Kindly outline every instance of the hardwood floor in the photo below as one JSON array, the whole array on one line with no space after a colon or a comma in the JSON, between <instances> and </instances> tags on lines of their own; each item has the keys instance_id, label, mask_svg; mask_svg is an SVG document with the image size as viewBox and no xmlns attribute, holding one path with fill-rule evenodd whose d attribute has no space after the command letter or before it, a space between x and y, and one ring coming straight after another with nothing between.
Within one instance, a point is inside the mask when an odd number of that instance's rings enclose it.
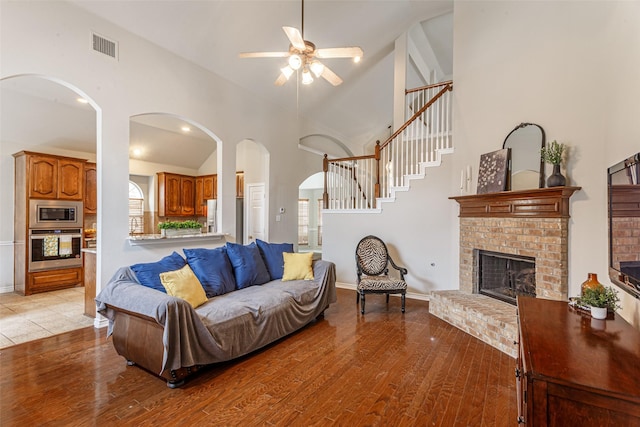
<instances>
[{"instance_id":1,"label":"hardwood floor","mask_svg":"<svg viewBox=\"0 0 640 427\"><path fill-rule=\"evenodd\" d=\"M383 295L368 296L366 316L359 315L353 291L338 289L338 302L326 310L325 317L296 333L244 358L210 367L178 389L169 389L164 381L134 366L129 368L105 337L106 330L86 328L0 350L0 426L32 425L275 425L474 426L507 426L516 424L515 360L428 313L428 301L407 300L407 312L401 315L399 298L391 298L388 310Z\"/></svg>"}]
</instances>

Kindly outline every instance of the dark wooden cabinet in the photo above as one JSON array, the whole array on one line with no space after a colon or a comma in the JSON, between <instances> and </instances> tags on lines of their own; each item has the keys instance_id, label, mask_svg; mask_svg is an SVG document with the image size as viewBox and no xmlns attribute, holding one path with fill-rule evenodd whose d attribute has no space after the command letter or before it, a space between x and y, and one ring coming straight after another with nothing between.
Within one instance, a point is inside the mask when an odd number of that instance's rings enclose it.
<instances>
[{"instance_id":1,"label":"dark wooden cabinet","mask_svg":"<svg viewBox=\"0 0 640 427\"><path fill-rule=\"evenodd\" d=\"M180 209L181 215L186 216L191 216L195 215L195 178L191 177L182 176L180 179Z\"/></svg>"},{"instance_id":2,"label":"dark wooden cabinet","mask_svg":"<svg viewBox=\"0 0 640 427\"><path fill-rule=\"evenodd\" d=\"M15 155L13 157L26 156L27 171L25 177L27 182L29 198L48 199L82 200L84 195L83 191L84 185L84 160L34 153L22 152Z\"/></svg>"},{"instance_id":3,"label":"dark wooden cabinet","mask_svg":"<svg viewBox=\"0 0 640 427\"><path fill-rule=\"evenodd\" d=\"M84 166L84 214L97 214L97 168L95 163L86 163Z\"/></svg>"},{"instance_id":4,"label":"dark wooden cabinet","mask_svg":"<svg viewBox=\"0 0 640 427\"><path fill-rule=\"evenodd\" d=\"M195 216L195 211L194 203L195 201L196 187L195 178L190 176L161 172L157 174L158 178L158 215L162 217L169 216Z\"/></svg>"},{"instance_id":5,"label":"dark wooden cabinet","mask_svg":"<svg viewBox=\"0 0 640 427\"><path fill-rule=\"evenodd\" d=\"M244 196L244 173L243 171L240 171L236 172L236 197L239 198L243 198Z\"/></svg>"},{"instance_id":6,"label":"dark wooden cabinet","mask_svg":"<svg viewBox=\"0 0 640 427\"><path fill-rule=\"evenodd\" d=\"M516 370L516 381L518 396L519 422L531 426L640 426L640 332L617 315L610 314L607 320L592 319L589 314L572 308L565 302L518 296L519 351Z\"/></svg>"},{"instance_id":7,"label":"dark wooden cabinet","mask_svg":"<svg viewBox=\"0 0 640 427\"><path fill-rule=\"evenodd\" d=\"M206 175L195 177L195 214L198 216L207 216L206 200L217 198L217 175Z\"/></svg>"}]
</instances>

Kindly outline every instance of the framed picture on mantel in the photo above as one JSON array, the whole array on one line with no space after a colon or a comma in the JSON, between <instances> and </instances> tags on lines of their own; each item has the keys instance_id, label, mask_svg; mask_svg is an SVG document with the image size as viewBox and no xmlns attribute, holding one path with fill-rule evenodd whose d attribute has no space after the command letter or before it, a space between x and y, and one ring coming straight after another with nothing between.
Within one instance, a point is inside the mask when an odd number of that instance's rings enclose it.
<instances>
[{"instance_id":1,"label":"framed picture on mantel","mask_svg":"<svg viewBox=\"0 0 640 427\"><path fill-rule=\"evenodd\" d=\"M506 190L507 182L508 165L510 154L510 148L505 148L481 155L478 176L477 194L482 194L500 192Z\"/></svg>"}]
</instances>

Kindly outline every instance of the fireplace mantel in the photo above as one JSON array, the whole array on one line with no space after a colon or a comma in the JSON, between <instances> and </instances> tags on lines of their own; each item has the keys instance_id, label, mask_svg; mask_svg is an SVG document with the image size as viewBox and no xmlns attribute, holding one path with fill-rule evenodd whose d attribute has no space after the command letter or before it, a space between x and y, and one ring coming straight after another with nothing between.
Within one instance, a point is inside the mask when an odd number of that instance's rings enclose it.
<instances>
[{"instance_id":1,"label":"fireplace mantel","mask_svg":"<svg viewBox=\"0 0 640 427\"><path fill-rule=\"evenodd\" d=\"M482 194L450 197L450 199L455 200L460 204L460 212L459 217L496 217L529 218L569 218L569 198L582 187L574 187L562 186L547 188Z\"/></svg>"}]
</instances>

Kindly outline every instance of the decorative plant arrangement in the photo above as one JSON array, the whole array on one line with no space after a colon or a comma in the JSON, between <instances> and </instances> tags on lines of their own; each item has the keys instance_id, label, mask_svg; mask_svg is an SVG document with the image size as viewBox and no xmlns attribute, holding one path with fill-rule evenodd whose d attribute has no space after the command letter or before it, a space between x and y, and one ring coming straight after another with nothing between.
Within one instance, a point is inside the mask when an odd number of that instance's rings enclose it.
<instances>
[{"instance_id":1,"label":"decorative plant arrangement","mask_svg":"<svg viewBox=\"0 0 640 427\"><path fill-rule=\"evenodd\" d=\"M160 229L163 236L194 234L200 233L201 231L202 224L194 220L188 220L184 221L168 221L162 222L158 224L158 228Z\"/></svg>"},{"instance_id":2,"label":"decorative plant arrangement","mask_svg":"<svg viewBox=\"0 0 640 427\"><path fill-rule=\"evenodd\" d=\"M566 178L561 174L560 167L566 147L565 145L554 140L541 149L541 156L544 161L553 165L553 172L547 180L547 187L565 186L566 182Z\"/></svg>"},{"instance_id":3,"label":"decorative plant arrangement","mask_svg":"<svg viewBox=\"0 0 640 427\"><path fill-rule=\"evenodd\" d=\"M586 306L591 307L591 314L593 318L600 319L604 319L607 315L607 311L615 312L619 307L618 302L620 301L617 291L611 287L603 287L601 288L585 288L581 296L577 299L577 303L582 306Z\"/></svg>"}]
</instances>

